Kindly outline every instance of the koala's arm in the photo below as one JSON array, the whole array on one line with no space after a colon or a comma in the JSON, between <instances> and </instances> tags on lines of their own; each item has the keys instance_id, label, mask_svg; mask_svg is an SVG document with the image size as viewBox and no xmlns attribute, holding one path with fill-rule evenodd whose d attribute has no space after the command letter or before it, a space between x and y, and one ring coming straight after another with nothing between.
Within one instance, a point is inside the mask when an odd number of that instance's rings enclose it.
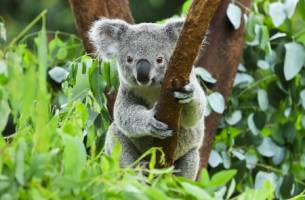
<instances>
[{"instance_id":1,"label":"koala's arm","mask_svg":"<svg viewBox=\"0 0 305 200\"><path fill-rule=\"evenodd\" d=\"M149 109L143 104L141 104L141 100L137 98L127 90L120 88L116 101L114 109L114 121L119 128L127 137L132 138L137 138L146 136L150 136L159 138L163 139L172 135L172 130L169 130L167 125L155 119L154 115L155 113L154 108Z\"/></svg>"},{"instance_id":2,"label":"koala's arm","mask_svg":"<svg viewBox=\"0 0 305 200\"><path fill-rule=\"evenodd\" d=\"M194 72L192 72L190 78L190 82L194 88L193 97L193 98L190 102L183 105L182 110L180 121L181 126L184 128L189 128L193 127L198 123L203 123L204 115L204 110L206 106L206 97L204 92L199 82L198 81Z\"/></svg>"}]
</instances>

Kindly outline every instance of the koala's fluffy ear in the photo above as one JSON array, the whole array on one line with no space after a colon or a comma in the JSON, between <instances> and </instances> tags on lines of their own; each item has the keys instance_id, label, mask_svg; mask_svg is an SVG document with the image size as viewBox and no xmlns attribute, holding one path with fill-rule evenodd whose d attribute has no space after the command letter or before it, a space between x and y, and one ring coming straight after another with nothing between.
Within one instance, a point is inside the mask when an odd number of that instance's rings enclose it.
<instances>
[{"instance_id":1,"label":"koala's fluffy ear","mask_svg":"<svg viewBox=\"0 0 305 200\"><path fill-rule=\"evenodd\" d=\"M165 30L171 40L176 41L178 38L183 27L184 23L185 20L183 19L175 19L168 21L166 25L165 26Z\"/></svg>"},{"instance_id":2,"label":"koala's fluffy ear","mask_svg":"<svg viewBox=\"0 0 305 200\"><path fill-rule=\"evenodd\" d=\"M96 52L99 57L104 58L111 58L117 54L119 47L120 40L122 35L128 28L128 24L125 22L121 20L115 19L101 19L94 22L89 31L89 38L91 43L95 49Z\"/></svg>"}]
</instances>

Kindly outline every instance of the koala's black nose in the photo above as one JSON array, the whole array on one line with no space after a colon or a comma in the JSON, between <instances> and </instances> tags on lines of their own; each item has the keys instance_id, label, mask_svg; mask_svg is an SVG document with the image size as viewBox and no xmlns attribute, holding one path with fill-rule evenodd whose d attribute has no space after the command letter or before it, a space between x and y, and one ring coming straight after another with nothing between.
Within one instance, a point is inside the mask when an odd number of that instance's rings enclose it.
<instances>
[{"instance_id":1,"label":"koala's black nose","mask_svg":"<svg viewBox=\"0 0 305 200\"><path fill-rule=\"evenodd\" d=\"M145 59L140 59L136 64L137 76L138 77L136 77L139 82L144 84L148 83L150 79L149 74L151 69L151 65L149 61Z\"/></svg>"}]
</instances>

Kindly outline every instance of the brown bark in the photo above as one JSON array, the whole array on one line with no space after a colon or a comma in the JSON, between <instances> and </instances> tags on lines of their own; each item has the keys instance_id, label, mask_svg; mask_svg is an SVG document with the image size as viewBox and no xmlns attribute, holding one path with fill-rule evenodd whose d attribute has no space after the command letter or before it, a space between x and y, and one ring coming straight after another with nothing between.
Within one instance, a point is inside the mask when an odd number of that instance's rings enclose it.
<instances>
[{"instance_id":1,"label":"brown bark","mask_svg":"<svg viewBox=\"0 0 305 200\"><path fill-rule=\"evenodd\" d=\"M176 45L176 47L170 60L161 89L161 93L158 101L156 117L159 120L169 125L169 126L174 132L173 136L163 140L155 140L154 146L162 147L166 157L165 166L171 166L174 161L177 144L177 139L179 136L179 121L182 105L178 103L176 99L171 94L173 90L179 90L189 82L189 78L193 65L195 59L208 29L209 24L221 0L194 0L189 11L182 30Z\"/></svg>"},{"instance_id":2,"label":"brown bark","mask_svg":"<svg viewBox=\"0 0 305 200\"><path fill-rule=\"evenodd\" d=\"M83 41L84 46L87 53L93 53L93 49L88 39L87 33L92 23L96 20L101 17L122 19L132 24L133 20L129 6L128 0L69 0L70 5L74 14L78 31Z\"/></svg>"},{"instance_id":3,"label":"brown bark","mask_svg":"<svg viewBox=\"0 0 305 200\"><path fill-rule=\"evenodd\" d=\"M235 30L227 18L226 13L227 8L231 0L224 0L214 16L210 28L210 33L208 37L208 46L203 51L199 53L199 58L196 66L202 66L210 72L217 81L216 85L212 85L211 90L219 92L227 99L231 92L232 86L238 67L242 53L244 44L244 21L238 30ZM204 141L201 150L201 167L205 168L207 165L212 146L214 140L214 136L221 118L221 114L213 113L205 120L206 128ZM238 2L247 7L250 7L251 0L239 0Z\"/></svg>"}]
</instances>

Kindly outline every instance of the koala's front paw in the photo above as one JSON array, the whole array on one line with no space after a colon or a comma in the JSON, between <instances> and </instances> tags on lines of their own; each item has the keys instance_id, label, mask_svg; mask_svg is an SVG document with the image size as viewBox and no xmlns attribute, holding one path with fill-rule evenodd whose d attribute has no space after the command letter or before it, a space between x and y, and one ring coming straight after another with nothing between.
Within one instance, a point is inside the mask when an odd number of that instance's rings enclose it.
<instances>
[{"instance_id":1,"label":"koala's front paw","mask_svg":"<svg viewBox=\"0 0 305 200\"><path fill-rule=\"evenodd\" d=\"M180 90L179 91L175 91L173 92L173 96L177 99L179 103L183 104L188 103L192 101L194 97L194 85L191 83L189 83Z\"/></svg>"},{"instance_id":2,"label":"koala's front paw","mask_svg":"<svg viewBox=\"0 0 305 200\"><path fill-rule=\"evenodd\" d=\"M173 131L170 129L169 129L168 125L155 119L156 118L152 117L149 123L150 131L152 136L160 139L164 139L173 135Z\"/></svg>"}]
</instances>

